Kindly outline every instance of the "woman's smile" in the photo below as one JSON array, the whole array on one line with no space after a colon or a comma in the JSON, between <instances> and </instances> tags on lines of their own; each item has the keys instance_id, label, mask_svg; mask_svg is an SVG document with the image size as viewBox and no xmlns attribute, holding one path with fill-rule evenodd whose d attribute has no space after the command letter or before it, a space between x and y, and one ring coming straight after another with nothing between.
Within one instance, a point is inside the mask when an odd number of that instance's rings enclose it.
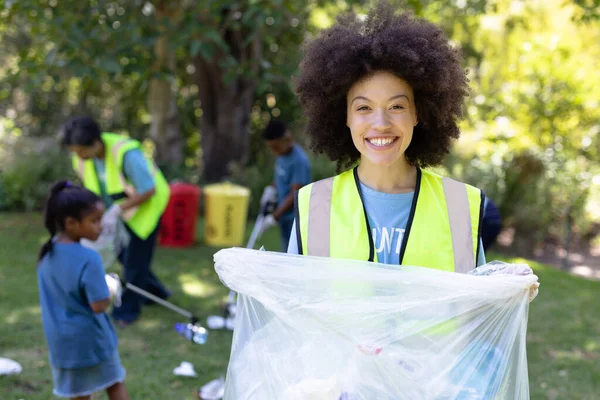
<instances>
[{"instance_id":1,"label":"woman's smile","mask_svg":"<svg viewBox=\"0 0 600 400\"><path fill-rule=\"evenodd\" d=\"M365 141L369 147L377 151L387 150L395 146L398 141L399 137L395 136L379 136L373 137L365 138Z\"/></svg>"}]
</instances>

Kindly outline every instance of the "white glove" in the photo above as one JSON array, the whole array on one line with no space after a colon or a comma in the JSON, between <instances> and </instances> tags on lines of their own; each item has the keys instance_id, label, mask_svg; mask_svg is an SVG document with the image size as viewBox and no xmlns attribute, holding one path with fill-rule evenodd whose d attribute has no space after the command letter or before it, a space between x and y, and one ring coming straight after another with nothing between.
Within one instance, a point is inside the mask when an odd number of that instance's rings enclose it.
<instances>
[{"instance_id":1,"label":"white glove","mask_svg":"<svg viewBox=\"0 0 600 400\"><path fill-rule=\"evenodd\" d=\"M265 205L270 202L276 202L277 200L277 191L275 187L270 185L269 185L264 188L260 201L261 208Z\"/></svg>"},{"instance_id":2,"label":"white glove","mask_svg":"<svg viewBox=\"0 0 600 400\"><path fill-rule=\"evenodd\" d=\"M533 301L539 292L539 282L537 282L537 276L534 275L533 271L528 265L522 264L509 264L497 261L494 261L477 268L469 272L468 275L484 276L505 274L506 275L519 275L523 276L528 275L532 275L536 277L536 281L529 289L529 302Z\"/></svg>"},{"instance_id":3,"label":"white glove","mask_svg":"<svg viewBox=\"0 0 600 400\"><path fill-rule=\"evenodd\" d=\"M262 224L261 231L264 232L273 227L278 225L277 221L276 220L273 216L272 214L269 214L264 217Z\"/></svg>"},{"instance_id":4,"label":"white glove","mask_svg":"<svg viewBox=\"0 0 600 400\"><path fill-rule=\"evenodd\" d=\"M536 298L539 293L539 288L540 284L541 283L537 282L530 287L529 294L529 302L531 302Z\"/></svg>"},{"instance_id":5,"label":"white glove","mask_svg":"<svg viewBox=\"0 0 600 400\"><path fill-rule=\"evenodd\" d=\"M105 274L105 280L109 290L110 296L113 300L115 306L118 307L121 305L122 285L118 275L114 273Z\"/></svg>"},{"instance_id":6,"label":"white glove","mask_svg":"<svg viewBox=\"0 0 600 400\"><path fill-rule=\"evenodd\" d=\"M121 215L122 211L119 205L113 204L103 215L101 221L103 230L114 233L116 230L117 224Z\"/></svg>"}]
</instances>

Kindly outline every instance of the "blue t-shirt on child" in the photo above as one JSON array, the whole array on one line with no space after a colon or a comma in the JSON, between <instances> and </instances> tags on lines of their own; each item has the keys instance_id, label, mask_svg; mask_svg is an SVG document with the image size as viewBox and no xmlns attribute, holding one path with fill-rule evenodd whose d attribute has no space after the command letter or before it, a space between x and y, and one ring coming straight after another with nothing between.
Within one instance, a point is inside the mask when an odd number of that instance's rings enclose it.
<instances>
[{"instance_id":1,"label":"blue t-shirt on child","mask_svg":"<svg viewBox=\"0 0 600 400\"><path fill-rule=\"evenodd\" d=\"M109 291L105 281L105 273L100 256L97 252L82 246L78 243L54 243L52 252L46 255L39 263L37 273L43 326L49 349L50 364L56 368L80 368L94 366L114 355L117 345L117 338L113 325L106 313L94 313L90 306L91 303L109 298Z\"/></svg>"},{"instance_id":2,"label":"blue t-shirt on child","mask_svg":"<svg viewBox=\"0 0 600 400\"><path fill-rule=\"evenodd\" d=\"M276 157L275 170L275 184L277 191L279 206L285 200L290 193L292 184L297 184L303 186L311 183L311 167L308 158L303 150L299 146L294 144L291 153ZM294 217L293 208L280 217L280 221L287 221L292 222Z\"/></svg>"},{"instance_id":3,"label":"blue t-shirt on child","mask_svg":"<svg viewBox=\"0 0 600 400\"><path fill-rule=\"evenodd\" d=\"M378 262L386 264L397 265L399 264L401 246L409 216L414 195L414 192L397 194L393 194L376 191L368 187L361 183L362 197L368 218L374 245L377 253ZM288 248L288 253L298 254L297 236L295 226L296 222L295 220ZM478 261L478 266L486 263L482 245L480 243L480 249Z\"/></svg>"}]
</instances>

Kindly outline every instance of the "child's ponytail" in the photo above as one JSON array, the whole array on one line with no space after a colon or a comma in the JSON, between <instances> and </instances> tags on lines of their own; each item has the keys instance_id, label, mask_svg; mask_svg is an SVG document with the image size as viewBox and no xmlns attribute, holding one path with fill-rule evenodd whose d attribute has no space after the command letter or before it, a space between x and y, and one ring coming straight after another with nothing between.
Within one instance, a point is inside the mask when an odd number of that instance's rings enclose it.
<instances>
[{"instance_id":1,"label":"child's ponytail","mask_svg":"<svg viewBox=\"0 0 600 400\"><path fill-rule=\"evenodd\" d=\"M58 197L63 190L72 184L68 181L64 180L57 183L52 186L49 197L46 204L44 219L44 225L51 237L42 246L39 255L38 260L40 260L47 254L52 251L54 238L57 233L60 223L58 220L57 210L58 202Z\"/></svg>"}]
</instances>

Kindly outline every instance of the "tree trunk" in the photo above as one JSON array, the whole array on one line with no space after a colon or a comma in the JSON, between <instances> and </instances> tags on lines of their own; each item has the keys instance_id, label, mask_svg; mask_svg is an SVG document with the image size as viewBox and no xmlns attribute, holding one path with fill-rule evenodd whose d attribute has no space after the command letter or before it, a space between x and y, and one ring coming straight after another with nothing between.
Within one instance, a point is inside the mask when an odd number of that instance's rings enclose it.
<instances>
[{"instance_id":1,"label":"tree trunk","mask_svg":"<svg viewBox=\"0 0 600 400\"><path fill-rule=\"evenodd\" d=\"M151 114L151 121L150 136L155 143L155 159L159 165L177 167L183 163L183 146L184 142L181 132L176 102L176 92L171 79L175 70L175 54L169 43L169 32L164 30L156 42L154 49L155 62L153 68L154 72L168 70L171 74L170 79L157 77L152 78L149 86L148 99L148 107ZM156 18L158 22L166 16L173 21L178 17L178 11L168 7L167 2L161 2L156 8Z\"/></svg>"},{"instance_id":2,"label":"tree trunk","mask_svg":"<svg viewBox=\"0 0 600 400\"><path fill-rule=\"evenodd\" d=\"M258 68L262 55L263 47L261 34L255 34L252 43L244 44L247 32L237 31L226 31L223 37L230 49L232 55L241 65L251 65L251 71L243 76L238 76L226 83L224 77L227 71L223 64L224 55L219 49L213 58L208 61L199 56L195 58L195 77L202 109L202 115L200 119L201 143L203 158L203 177L208 182L214 182L221 181L229 175L229 168L232 162L244 164L248 161L249 141L248 127L250 116L254 102L258 78Z\"/></svg>"},{"instance_id":3,"label":"tree trunk","mask_svg":"<svg viewBox=\"0 0 600 400\"><path fill-rule=\"evenodd\" d=\"M247 80L239 78L228 84L223 83L223 71L212 63L208 63L201 58L197 58L195 63L196 69L196 79L203 113L200 119L201 139L203 162L203 177L208 182L216 182L222 180L228 176L230 163L235 162L243 164L247 161L249 146L248 123L254 100L255 84Z\"/></svg>"}]
</instances>

